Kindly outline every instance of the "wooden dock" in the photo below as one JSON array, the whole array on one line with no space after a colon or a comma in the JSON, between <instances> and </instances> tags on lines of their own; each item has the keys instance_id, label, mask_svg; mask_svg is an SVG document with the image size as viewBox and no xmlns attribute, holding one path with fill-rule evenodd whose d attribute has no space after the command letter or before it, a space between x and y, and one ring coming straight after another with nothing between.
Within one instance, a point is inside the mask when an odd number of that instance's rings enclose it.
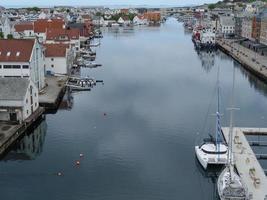
<instances>
[{"instance_id":1,"label":"wooden dock","mask_svg":"<svg viewBox=\"0 0 267 200\"><path fill-rule=\"evenodd\" d=\"M246 185L251 196L253 200L267 200L267 178L264 170L258 161L255 154L249 144L246 138L246 135L258 135L259 133L267 136L267 128L234 128L233 133L233 139L234 137L233 146L233 152L235 160L235 166L243 181ZM222 128L223 133L226 140L228 142L229 134L229 128Z\"/></svg>"}]
</instances>

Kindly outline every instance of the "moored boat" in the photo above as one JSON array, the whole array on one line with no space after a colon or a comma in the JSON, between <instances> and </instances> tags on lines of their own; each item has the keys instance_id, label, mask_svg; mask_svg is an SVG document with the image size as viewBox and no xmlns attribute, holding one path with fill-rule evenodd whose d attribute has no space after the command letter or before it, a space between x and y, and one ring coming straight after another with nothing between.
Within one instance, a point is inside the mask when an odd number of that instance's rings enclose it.
<instances>
[{"instance_id":1,"label":"moored boat","mask_svg":"<svg viewBox=\"0 0 267 200\"><path fill-rule=\"evenodd\" d=\"M215 139L213 136L209 136L211 137L207 139L204 139L203 144L199 146L195 146L195 152L198 159L200 163L204 169L207 169L208 165L223 165L227 163L227 152L228 148L223 139L220 121L221 114L220 113L220 95L219 76L219 72L218 70L217 85L217 101L216 122L216 128Z\"/></svg>"}]
</instances>

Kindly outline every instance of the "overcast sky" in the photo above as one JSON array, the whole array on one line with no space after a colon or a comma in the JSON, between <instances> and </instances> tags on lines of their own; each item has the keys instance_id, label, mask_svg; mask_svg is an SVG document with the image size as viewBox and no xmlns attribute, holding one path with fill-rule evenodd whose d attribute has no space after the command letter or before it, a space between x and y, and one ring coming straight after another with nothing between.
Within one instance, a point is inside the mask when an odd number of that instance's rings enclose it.
<instances>
[{"instance_id":1,"label":"overcast sky","mask_svg":"<svg viewBox=\"0 0 267 200\"><path fill-rule=\"evenodd\" d=\"M47 6L62 5L85 6L94 5L92 6L99 5L133 5L131 6L138 5L158 6L169 5L176 6L189 5L193 5L207 3L216 2L216 0L74 0L22 0L0 0L0 6L17 6L15 7L22 6Z\"/></svg>"}]
</instances>

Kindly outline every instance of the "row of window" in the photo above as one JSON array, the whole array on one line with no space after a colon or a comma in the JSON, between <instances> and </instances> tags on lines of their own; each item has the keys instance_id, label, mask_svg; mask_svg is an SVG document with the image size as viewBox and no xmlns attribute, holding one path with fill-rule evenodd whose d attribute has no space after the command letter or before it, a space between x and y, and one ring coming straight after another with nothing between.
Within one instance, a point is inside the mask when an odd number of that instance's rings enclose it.
<instances>
[{"instance_id":1,"label":"row of window","mask_svg":"<svg viewBox=\"0 0 267 200\"><path fill-rule=\"evenodd\" d=\"M232 29L235 27L229 26L231 27L225 26L227 27L223 27L223 29L229 29L227 28Z\"/></svg>"},{"instance_id":2,"label":"row of window","mask_svg":"<svg viewBox=\"0 0 267 200\"><path fill-rule=\"evenodd\" d=\"M0 65L0 69L2 69L3 66L3 69L22 69L20 68L25 69L29 69L29 65L21 65L23 66L19 65L2 65L4 66Z\"/></svg>"},{"instance_id":3,"label":"row of window","mask_svg":"<svg viewBox=\"0 0 267 200\"><path fill-rule=\"evenodd\" d=\"M4 78L23 78L21 77L25 78L29 78L29 76L27 75L23 76L4 76Z\"/></svg>"}]
</instances>

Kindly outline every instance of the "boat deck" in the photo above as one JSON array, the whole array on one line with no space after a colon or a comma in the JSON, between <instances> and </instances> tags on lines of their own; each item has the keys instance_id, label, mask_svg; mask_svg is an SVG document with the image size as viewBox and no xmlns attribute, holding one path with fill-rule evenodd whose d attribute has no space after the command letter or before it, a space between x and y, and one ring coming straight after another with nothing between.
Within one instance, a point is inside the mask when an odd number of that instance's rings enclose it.
<instances>
[{"instance_id":1,"label":"boat deck","mask_svg":"<svg viewBox=\"0 0 267 200\"><path fill-rule=\"evenodd\" d=\"M257 159L255 154L250 146L248 141L246 135L267 135L267 128L241 128L235 127L233 133L234 138L233 145L233 152L235 160L235 165L239 174L246 185L248 189L249 193L252 198L250 199L261 200L267 200L267 178L265 174L264 170ZM225 128L227 127L221 129L227 142L228 140L229 127Z\"/></svg>"}]
</instances>

